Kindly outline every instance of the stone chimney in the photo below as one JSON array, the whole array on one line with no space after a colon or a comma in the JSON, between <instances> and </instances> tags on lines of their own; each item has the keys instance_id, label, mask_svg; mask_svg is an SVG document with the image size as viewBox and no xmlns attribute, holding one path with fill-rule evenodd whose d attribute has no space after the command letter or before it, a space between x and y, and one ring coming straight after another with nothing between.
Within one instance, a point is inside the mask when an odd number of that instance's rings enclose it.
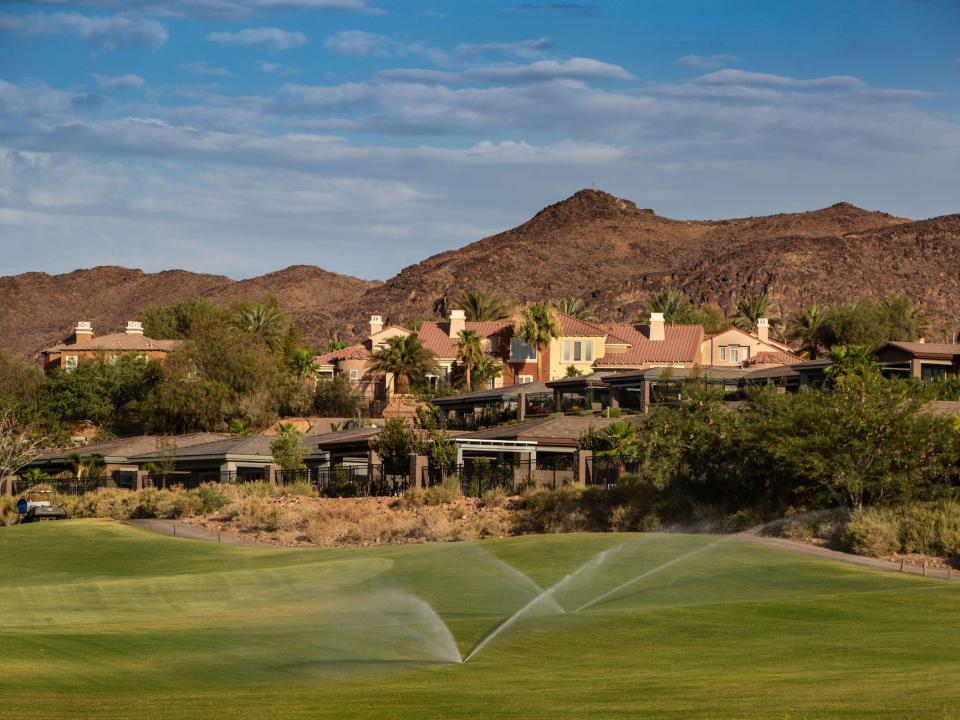
<instances>
[{"instance_id":1,"label":"stone chimney","mask_svg":"<svg viewBox=\"0 0 960 720\"><path fill-rule=\"evenodd\" d=\"M460 332L465 329L465 311L456 309L451 311L449 321L449 337L453 339L457 338Z\"/></svg>"},{"instance_id":2,"label":"stone chimney","mask_svg":"<svg viewBox=\"0 0 960 720\"><path fill-rule=\"evenodd\" d=\"M661 342L665 340L665 325L664 314L659 312L654 312L650 314L649 325L649 340Z\"/></svg>"},{"instance_id":3,"label":"stone chimney","mask_svg":"<svg viewBox=\"0 0 960 720\"><path fill-rule=\"evenodd\" d=\"M768 318L762 317L757 320L757 334L760 341L765 343L769 341L769 322Z\"/></svg>"},{"instance_id":4,"label":"stone chimney","mask_svg":"<svg viewBox=\"0 0 960 720\"><path fill-rule=\"evenodd\" d=\"M369 321L370 335L371 337L383 330L383 321L382 316L378 315L371 315Z\"/></svg>"},{"instance_id":5,"label":"stone chimney","mask_svg":"<svg viewBox=\"0 0 960 720\"><path fill-rule=\"evenodd\" d=\"M143 335L143 327L142 322L136 321L128 321L125 330L125 335Z\"/></svg>"},{"instance_id":6,"label":"stone chimney","mask_svg":"<svg viewBox=\"0 0 960 720\"><path fill-rule=\"evenodd\" d=\"M74 344L80 344L88 342L94 337L94 333L91 321L78 321L75 328L74 335Z\"/></svg>"}]
</instances>

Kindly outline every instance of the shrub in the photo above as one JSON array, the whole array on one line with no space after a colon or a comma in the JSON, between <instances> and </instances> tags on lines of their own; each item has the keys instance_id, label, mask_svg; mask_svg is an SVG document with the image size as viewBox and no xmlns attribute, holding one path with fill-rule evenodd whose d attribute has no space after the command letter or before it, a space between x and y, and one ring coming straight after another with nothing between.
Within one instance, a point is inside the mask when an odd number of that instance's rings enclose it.
<instances>
[{"instance_id":1,"label":"shrub","mask_svg":"<svg viewBox=\"0 0 960 720\"><path fill-rule=\"evenodd\" d=\"M15 498L3 495L5 496L0 496L0 526L6 526L15 524L18 521L19 515L17 511Z\"/></svg>"},{"instance_id":2,"label":"shrub","mask_svg":"<svg viewBox=\"0 0 960 720\"><path fill-rule=\"evenodd\" d=\"M841 535L841 542L844 548L856 554L861 555L878 557L888 555L897 551L900 547L898 523L890 512L876 509L865 509L853 512Z\"/></svg>"},{"instance_id":3,"label":"shrub","mask_svg":"<svg viewBox=\"0 0 960 720\"><path fill-rule=\"evenodd\" d=\"M197 494L200 501L201 508L201 512L205 514L213 512L225 506L231 502L231 498L227 494L223 485L214 483L203 483L197 490Z\"/></svg>"},{"instance_id":4,"label":"shrub","mask_svg":"<svg viewBox=\"0 0 960 720\"><path fill-rule=\"evenodd\" d=\"M231 515L231 522L243 531L252 532L259 531L274 532L280 529L282 522L282 512L281 508L260 497L249 497L227 508L227 512Z\"/></svg>"},{"instance_id":5,"label":"shrub","mask_svg":"<svg viewBox=\"0 0 960 720\"><path fill-rule=\"evenodd\" d=\"M481 504L484 507L499 507L503 506L508 496L507 492L502 488L494 488L485 491L482 495Z\"/></svg>"}]
</instances>

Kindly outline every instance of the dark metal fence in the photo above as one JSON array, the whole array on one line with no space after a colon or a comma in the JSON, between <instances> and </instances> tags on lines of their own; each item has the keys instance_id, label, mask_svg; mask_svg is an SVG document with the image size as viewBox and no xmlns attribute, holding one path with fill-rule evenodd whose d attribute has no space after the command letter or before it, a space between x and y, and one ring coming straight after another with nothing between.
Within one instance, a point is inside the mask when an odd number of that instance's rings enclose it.
<instances>
[{"instance_id":1,"label":"dark metal fence","mask_svg":"<svg viewBox=\"0 0 960 720\"><path fill-rule=\"evenodd\" d=\"M624 474L637 472L639 468L639 462L625 462L618 458L601 455L595 455L586 459L584 484L588 486L605 487L609 488L617 485L620 479Z\"/></svg>"},{"instance_id":2,"label":"dark metal fence","mask_svg":"<svg viewBox=\"0 0 960 720\"><path fill-rule=\"evenodd\" d=\"M524 487L541 486L556 487L574 482L575 476L574 459L572 455L559 455L528 461L496 460L491 458L465 458L462 464L442 467L430 466L423 468L422 481L424 487L432 487L453 479L458 483L463 494L469 497L480 497L486 490L501 489L507 492L516 492Z\"/></svg>"},{"instance_id":3,"label":"dark metal fence","mask_svg":"<svg viewBox=\"0 0 960 720\"><path fill-rule=\"evenodd\" d=\"M277 484L307 483L313 486L321 495L332 497L363 497L367 496L380 497L401 495L410 488L409 474L388 472L382 464L356 466L338 465L329 467L282 471L277 476Z\"/></svg>"},{"instance_id":4,"label":"dark metal fence","mask_svg":"<svg viewBox=\"0 0 960 720\"><path fill-rule=\"evenodd\" d=\"M36 481L31 481L23 479L13 481L13 494L18 495L32 489L49 489L59 494L70 495L82 495L88 492L92 492L102 487L115 487L116 483L111 476L101 476L97 477L71 478L53 478Z\"/></svg>"}]
</instances>

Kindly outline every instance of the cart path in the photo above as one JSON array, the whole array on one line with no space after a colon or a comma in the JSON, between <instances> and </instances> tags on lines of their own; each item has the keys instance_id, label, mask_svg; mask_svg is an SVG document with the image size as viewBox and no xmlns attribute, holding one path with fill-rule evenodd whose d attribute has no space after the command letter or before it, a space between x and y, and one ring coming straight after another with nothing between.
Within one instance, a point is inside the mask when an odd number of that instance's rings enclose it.
<instances>
[{"instance_id":1,"label":"cart path","mask_svg":"<svg viewBox=\"0 0 960 720\"><path fill-rule=\"evenodd\" d=\"M805 543L781 538L753 535L741 535L741 539L758 544L782 549L807 555L890 572L902 572L906 574L923 575L923 568L918 566L904 565L902 569L899 562L890 561L851 554ZM927 568L926 573L927 577L947 580L960 581L960 571L950 571L940 568Z\"/></svg>"},{"instance_id":2,"label":"cart path","mask_svg":"<svg viewBox=\"0 0 960 720\"><path fill-rule=\"evenodd\" d=\"M283 546L247 540L226 534L218 534L197 526L186 523L181 520L163 519L130 519L123 522L132 527L153 532L167 536L186 539L244 546L267 547L277 548Z\"/></svg>"}]
</instances>

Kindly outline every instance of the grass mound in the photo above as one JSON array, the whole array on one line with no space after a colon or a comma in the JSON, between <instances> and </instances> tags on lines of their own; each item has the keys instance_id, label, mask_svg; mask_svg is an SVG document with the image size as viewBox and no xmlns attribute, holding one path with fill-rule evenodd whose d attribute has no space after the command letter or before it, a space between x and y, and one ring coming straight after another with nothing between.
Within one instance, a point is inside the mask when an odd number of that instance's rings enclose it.
<instances>
[{"instance_id":1,"label":"grass mound","mask_svg":"<svg viewBox=\"0 0 960 720\"><path fill-rule=\"evenodd\" d=\"M5 718L249 718L600 717L958 717L960 701L953 681L960 673L955 633L958 586L935 580L879 573L727 538L674 534L577 534L519 537L486 542L363 548L290 549L225 546L157 536L107 521L87 520L0 529L0 665ZM466 664L455 662L519 609L531 608ZM555 585L550 601L530 602Z\"/></svg>"}]
</instances>

